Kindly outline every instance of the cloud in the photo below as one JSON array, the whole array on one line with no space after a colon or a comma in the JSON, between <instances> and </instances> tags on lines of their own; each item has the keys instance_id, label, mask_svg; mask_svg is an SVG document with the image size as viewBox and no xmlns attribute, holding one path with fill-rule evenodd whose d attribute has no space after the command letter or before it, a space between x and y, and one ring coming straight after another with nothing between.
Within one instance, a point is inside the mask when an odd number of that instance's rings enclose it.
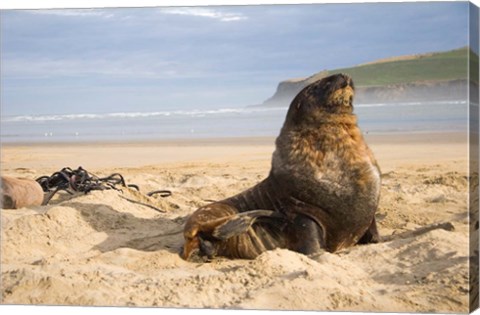
<instances>
[{"instance_id":1,"label":"cloud","mask_svg":"<svg viewBox=\"0 0 480 315\"><path fill-rule=\"evenodd\" d=\"M178 65L173 62L155 60L153 57L138 63L138 59L144 59L143 57L137 58L116 57L116 58L71 59L56 59L40 58L20 59L16 58L3 60L4 66L2 70L2 75L6 78L35 78L39 79L46 78L77 77L82 77L103 76L113 78L157 78L174 77L178 75Z\"/></svg>"},{"instance_id":2,"label":"cloud","mask_svg":"<svg viewBox=\"0 0 480 315\"><path fill-rule=\"evenodd\" d=\"M25 12L32 13L30 14L45 15L63 16L67 17L91 17L110 18L114 17L114 13L103 11L105 10L91 9L45 9L43 10L26 10Z\"/></svg>"},{"instance_id":3,"label":"cloud","mask_svg":"<svg viewBox=\"0 0 480 315\"><path fill-rule=\"evenodd\" d=\"M186 8L163 8L159 11L165 14L190 16L201 17L215 19L224 22L228 22L244 20L248 18L242 14L237 13L223 12L219 10L216 10L208 8L198 8L190 7Z\"/></svg>"},{"instance_id":4,"label":"cloud","mask_svg":"<svg viewBox=\"0 0 480 315\"><path fill-rule=\"evenodd\" d=\"M100 78L115 80L151 80L166 79L170 80L208 78L230 75L213 69L211 63L198 60L194 62L187 60L177 60L166 57L162 58L156 54L137 52L129 54L99 54L87 58L78 56L54 58L42 56L5 56L2 61L1 77L9 81L21 79L41 80L46 79L57 80L65 78L77 80Z\"/></svg>"}]
</instances>

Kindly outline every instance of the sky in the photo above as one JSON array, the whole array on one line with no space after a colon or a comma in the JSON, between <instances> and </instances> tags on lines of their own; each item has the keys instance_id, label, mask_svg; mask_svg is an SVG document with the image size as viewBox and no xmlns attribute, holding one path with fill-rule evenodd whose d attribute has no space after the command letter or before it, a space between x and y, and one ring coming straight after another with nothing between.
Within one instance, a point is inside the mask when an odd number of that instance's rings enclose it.
<instances>
[{"instance_id":1,"label":"sky","mask_svg":"<svg viewBox=\"0 0 480 315\"><path fill-rule=\"evenodd\" d=\"M222 108L240 107L261 103L273 94L279 82L286 79L309 76L322 70L351 66L387 57L455 49L468 44L468 2L431 2L427 3L393 3L227 6L83 9L21 10L1 10L1 99L2 115L68 114L123 112L146 112L178 109Z\"/></svg>"}]
</instances>

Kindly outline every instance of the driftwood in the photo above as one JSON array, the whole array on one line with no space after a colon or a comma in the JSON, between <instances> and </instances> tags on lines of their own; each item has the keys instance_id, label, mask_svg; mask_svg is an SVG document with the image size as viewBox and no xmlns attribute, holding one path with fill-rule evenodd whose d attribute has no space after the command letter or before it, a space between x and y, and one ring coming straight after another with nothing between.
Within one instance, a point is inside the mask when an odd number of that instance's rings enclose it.
<instances>
[{"instance_id":1,"label":"driftwood","mask_svg":"<svg viewBox=\"0 0 480 315\"><path fill-rule=\"evenodd\" d=\"M18 209L24 207L42 205L44 198L44 193L42 187L34 180L9 177L5 176L1 176L1 196L2 194L1 208L6 209Z\"/></svg>"},{"instance_id":2,"label":"driftwood","mask_svg":"<svg viewBox=\"0 0 480 315\"><path fill-rule=\"evenodd\" d=\"M455 230L454 225L450 222L444 222L442 223L436 223L421 227L417 229L412 231L408 231L397 234L382 237L381 240L383 242L389 242L398 239L402 239L420 236L434 230L441 229L448 231L453 231Z\"/></svg>"}]
</instances>

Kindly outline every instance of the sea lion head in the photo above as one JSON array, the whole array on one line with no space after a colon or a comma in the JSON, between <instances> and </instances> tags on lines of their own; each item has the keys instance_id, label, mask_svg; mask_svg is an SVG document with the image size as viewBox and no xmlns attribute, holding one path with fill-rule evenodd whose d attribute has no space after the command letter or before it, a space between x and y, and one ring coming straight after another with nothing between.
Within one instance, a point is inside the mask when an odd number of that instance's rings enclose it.
<instances>
[{"instance_id":1,"label":"sea lion head","mask_svg":"<svg viewBox=\"0 0 480 315\"><path fill-rule=\"evenodd\" d=\"M345 74L335 74L316 81L312 83L299 92L292 102L288 111L285 125L296 125L300 123L303 125L310 123L319 123L334 116L345 115L351 115L353 112L353 101L355 89L351 77Z\"/></svg>"}]
</instances>

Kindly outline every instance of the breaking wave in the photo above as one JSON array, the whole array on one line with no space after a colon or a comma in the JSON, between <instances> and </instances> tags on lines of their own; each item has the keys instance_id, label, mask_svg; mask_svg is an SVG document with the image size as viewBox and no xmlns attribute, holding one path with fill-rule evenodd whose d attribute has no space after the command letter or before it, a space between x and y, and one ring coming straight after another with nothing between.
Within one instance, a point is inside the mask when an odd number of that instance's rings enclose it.
<instances>
[{"instance_id":1,"label":"breaking wave","mask_svg":"<svg viewBox=\"0 0 480 315\"><path fill-rule=\"evenodd\" d=\"M2 122L41 122L58 121L81 120L94 120L117 119L153 118L158 117L180 116L193 117L201 117L221 115L240 115L264 112L277 112L282 111L286 112L287 107L246 107L242 108L203 109L165 111L143 112L120 112L97 114L90 113L74 114L42 115L29 115L7 116L2 117ZM467 100L456 100L452 101L413 102L395 103L358 104L356 104L355 108L382 107L422 106L429 105L467 105Z\"/></svg>"},{"instance_id":2,"label":"breaking wave","mask_svg":"<svg viewBox=\"0 0 480 315\"><path fill-rule=\"evenodd\" d=\"M2 122L38 122L78 120L92 120L115 119L153 118L156 117L181 116L194 117L200 117L230 114L249 114L257 112L280 111L284 111L287 109L278 107L274 108L268 108L254 107L250 108L231 108L203 110L198 109L190 110L163 111L149 112L121 112L98 114L91 114L87 113L81 114L69 114L47 115L28 115L8 116L2 117Z\"/></svg>"}]
</instances>

